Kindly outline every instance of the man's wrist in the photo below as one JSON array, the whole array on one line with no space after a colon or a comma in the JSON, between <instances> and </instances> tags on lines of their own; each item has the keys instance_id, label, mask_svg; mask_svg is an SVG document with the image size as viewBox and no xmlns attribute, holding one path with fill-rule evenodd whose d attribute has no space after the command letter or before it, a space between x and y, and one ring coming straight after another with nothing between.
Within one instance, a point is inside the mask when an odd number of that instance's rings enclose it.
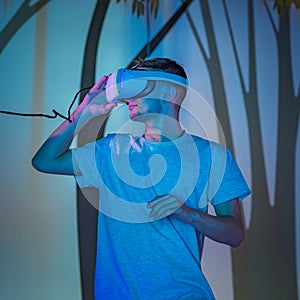
<instances>
[{"instance_id":1,"label":"man's wrist","mask_svg":"<svg viewBox=\"0 0 300 300\"><path fill-rule=\"evenodd\" d=\"M76 133L78 133L93 117L91 113L88 109L84 109L82 106L81 109L79 109L75 110L71 117L72 123L74 127L75 125Z\"/></svg>"},{"instance_id":2,"label":"man's wrist","mask_svg":"<svg viewBox=\"0 0 300 300\"><path fill-rule=\"evenodd\" d=\"M183 205L176 210L176 211L172 214L183 222L188 224L192 224L193 218L195 218L193 209L183 204Z\"/></svg>"}]
</instances>

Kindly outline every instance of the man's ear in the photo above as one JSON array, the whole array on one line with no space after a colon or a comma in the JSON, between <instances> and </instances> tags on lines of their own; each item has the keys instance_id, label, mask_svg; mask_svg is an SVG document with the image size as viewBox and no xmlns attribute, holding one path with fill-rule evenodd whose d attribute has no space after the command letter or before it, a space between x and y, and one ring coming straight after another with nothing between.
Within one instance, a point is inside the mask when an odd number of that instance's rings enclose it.
<instances>
[{"instance_id":1,"label":"man's ear","mask_svg":"<svg viewBox=\"0 0 300 300\"><path fill-rule=\"evenodd\" d=\"M164 93L164 99L168 101L173 102L176 97L177 92L175 87L172 85L168 85Z\"/></svg>"}]
</instances>

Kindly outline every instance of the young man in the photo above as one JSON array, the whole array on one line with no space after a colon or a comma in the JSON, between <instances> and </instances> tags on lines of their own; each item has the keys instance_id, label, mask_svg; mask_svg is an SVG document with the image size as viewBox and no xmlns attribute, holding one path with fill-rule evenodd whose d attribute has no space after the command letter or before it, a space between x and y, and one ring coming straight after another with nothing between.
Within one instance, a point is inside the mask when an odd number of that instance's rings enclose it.
<instances>
[{"instance_id":1,"label":"young man","mask_svg":"<svg viewBox=\"0 0 300 300\"><path fill-rule=\"evenodd\" d=\"M158 79L151 78L144 89L132 97L121 100L128 105L131 120L145 124L145 133L138 138L128 134L112 134L79 148L69 149L74 136L94 117L111 111L118 104L107 102L105 88L108 76L101 78L90 91L72 115L72 123L65 121L55 130L38 151L32 161L34 167L41 172L70 175L75 175L80 188L94 187L100 190L98 225L97 258L95 272L95 298L100 299L214 299L213 294L201 270L201 255L205 236L219 242L235 247L243 241L244 233L239 204L239 200L251 193L239 169L229 151L217 144L184 132L178 120L180 106L186 94L186 87L168 79L172 74L180 77L182 83L187 77L182 67L172 60L164 58L156 58L138 63L133 70L141 72L145 77L153 71L159 72ZM209 200L214 207L217 216L207 214Z\"/></svg>"}]
</instances>

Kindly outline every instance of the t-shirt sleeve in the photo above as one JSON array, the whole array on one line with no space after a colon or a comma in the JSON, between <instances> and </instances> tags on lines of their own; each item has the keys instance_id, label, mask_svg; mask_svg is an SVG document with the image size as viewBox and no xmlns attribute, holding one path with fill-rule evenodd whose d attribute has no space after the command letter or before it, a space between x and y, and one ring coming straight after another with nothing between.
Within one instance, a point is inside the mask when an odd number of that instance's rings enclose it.
<instances>
[{"instance_id":1,"label":"t-shirt sleeve","mask_svg":"<svg viewBox=\"0 0 300 300\"><path fill-rule=\"evenodd\" d=\"M92 142L87 144L82 147L72 149L72 153L75 172L76 173L75 177L76 181L81 188L94 187L99 188L99 182L100 176L97 168L96 159L96 142Z\"/></svg>"},{"instance_id":2,"label":"t-shirt sleeve","mask_svg":"<svg viewBox=\"0 0 300 300\"><path fill-rule=\"evenodd\" d=\"M218 147L212 147L212 159L210 176L209 183L209 197L212 205L217 205L223 203L232 199L237 198L239 201L243 199L248 196L251 192L243 176L241 171L229 150L220 146Z\"/></svg>"}]
</instances>

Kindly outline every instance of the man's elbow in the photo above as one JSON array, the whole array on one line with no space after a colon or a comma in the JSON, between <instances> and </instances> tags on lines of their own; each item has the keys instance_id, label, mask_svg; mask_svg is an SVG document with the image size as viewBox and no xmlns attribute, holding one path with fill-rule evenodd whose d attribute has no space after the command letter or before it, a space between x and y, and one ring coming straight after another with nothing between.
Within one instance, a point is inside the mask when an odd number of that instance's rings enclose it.
<instances>
[{"instance_id":1,"label":"man's elbow","mask_svg":"<svg viewBox=\"0 0 300 300\"><path fill-rule=\"evenodd\" d=\"M239 246L243 241L245 236L244 229L243 227L240 227L236 232L234 236L234 240L233 238L230 244L230 246L235 248Z\"/></svg>"},{"instance_id":2,"label":"man's elbow","mask_svg":"<svg viewBox=\"0 0 300 300\"><path fill-rule=\"evenodd\" d=\"M47 173L48 171L47 172L47 167L44 161L45 160L43 160L37 155L35 155L32 159L31 161L32 167L40 172Z\"/></svg>"}]
</instances>

